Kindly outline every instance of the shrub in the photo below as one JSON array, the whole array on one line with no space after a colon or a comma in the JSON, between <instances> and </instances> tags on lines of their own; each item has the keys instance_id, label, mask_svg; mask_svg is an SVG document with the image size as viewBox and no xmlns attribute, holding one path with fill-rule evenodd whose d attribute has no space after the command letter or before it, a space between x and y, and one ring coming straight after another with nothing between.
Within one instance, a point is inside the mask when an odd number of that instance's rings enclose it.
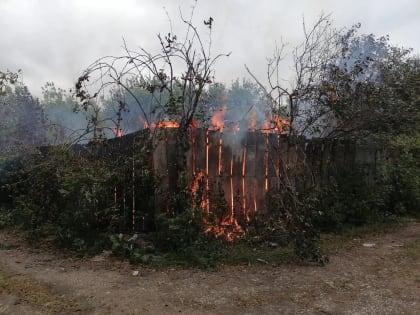
<instances>
[{"instance_id":1,"label":"shrub","mask_svg":"<svg viewBox=\"0 0 420 315\"><path fill-rule=\"evenodd\" d=\"M105 247L109 246L109 234L133 229L133 213L129 211L116 200L115 189L123 187L129 192L136 186L139 192L135 194L136 203L142 206L142 218L150 217L153 208L153 172L144 172L148 165L140 156L147 154L140 150L136 155L128 157L123 156L124 160L109 157L97 148L90 149L80 155L70 148L61 146L50 148L42 154L33 155L27 159L21 168L9 173L5 187L10 187L9 192L13 191L13 221L27 231L32 240L36 240L47 234L52 234L58 245L84 253L92 251L98 251ZM136 172L142 172L142 174L133 174L134 164Z\"/></svg>"},{"instance_id":2,"label":"shrub","mask_svg":"<svg viewBox=\"0 0 420 315\"><path fill-rule=\"evenodd\" d=\"M270 225L271 233L276 234L287 234L289 241L293 243L296 256L303 260L307 260L323 264L327 262L328 258L322 254L319 244L320 236L320 232L315 223L317 218L320 213L317 207L319 202L317 198L318 196L316 192L297 193L288 189L280 191L273 191L268 194L268 203L270 206Z\"/></svg>"},{"instance_id":3,"label":"shrub","mask_svg":"<svg viewBox=\"0 0 420 315\"><path fill-rule=\"evenodd\" d=\"M351 170L343 170L328 180L330 181L319 188L316 208L322 215L318 216L316 220L316 225L323 231L340 231L346 226L355 226L382 221L392 216L392 212L390 208L390 197L392 189L389 179L379 174L370 182L363 167Z\"/></svg>"},{"instance_id":4,"label":"shrub","mask_svg":"<svg viewBox=\"0 0 420 315\"><path fill-rule=\"evenodd\" d=\"M416 140L414 136L414 140L409 141L405 139L399 141L404 143L397 146L400 153L395 162L390 166L390 176L392 185L391 204L394 210L397 215L412 215L418 217L420 216L420 163L419 159L420 151L420 140Z\"/></svg>"}]
</instances>

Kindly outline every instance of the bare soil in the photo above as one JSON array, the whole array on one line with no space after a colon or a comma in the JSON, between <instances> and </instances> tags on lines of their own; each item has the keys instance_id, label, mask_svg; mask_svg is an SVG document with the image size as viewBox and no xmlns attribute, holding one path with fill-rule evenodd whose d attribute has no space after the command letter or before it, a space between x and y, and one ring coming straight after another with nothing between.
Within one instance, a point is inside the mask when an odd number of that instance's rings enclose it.
<instances>
[{"instance_id":1,"label":"bare soil","mask_svg":"<svg viewBox=\"0 0 420 315\"><path fill-rule=\"evenodd\" d=\"M3 230L0 234L0 314L216 314L412 314L420 314L420 222L411 222L396 230L385 234L367 235L349 240L335 253L330 256L330 263L324 267L287 265L279 266L262 265L242 266L222 266L216 271L206 271L194 269L155 269L131 266L104 254L88 259L76 259L46 250L36 250L24 244L19 237ZM133 275L133 271L138 271L138 275ZM10 246L19 243L19 247Z\"/></svg>"}]
</instances>

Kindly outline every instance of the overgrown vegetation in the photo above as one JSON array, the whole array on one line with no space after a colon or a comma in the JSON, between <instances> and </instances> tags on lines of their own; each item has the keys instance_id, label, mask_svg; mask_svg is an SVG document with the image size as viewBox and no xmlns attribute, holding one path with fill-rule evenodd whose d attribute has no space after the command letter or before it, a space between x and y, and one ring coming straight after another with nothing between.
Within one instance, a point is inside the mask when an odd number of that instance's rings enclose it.
<instances>
[{"instance_id":1,"label":"overgrown vegetation","mask_svg":"<svg viewBox=\"0 0 420 315\"><path fill-rule=\"evenodd\" d=\"M126 198L123 196L135 187L136 189L135 201L144 206L136 215L147 221L153 214L154 182L151 174L146 141L143 146L139 145L136 156L127 158L120 156L116 159L109 158L112 153L111 148L105 146L88 148L59 146L46 148L37 154L30 155L13 170L1 188L3 195L14 196L9 201L13 211L5 213L14 223L20 226L29 233L30 239L37 240L47 235L53 235L57 244L64 247L73 249L82 253L101 250L109 243L109 233L133 231L133 220L140 222L139 218L133 217L128 209L128 204L117 202L117 198ZM135 165L137 173L131 172Z\"/></svg>"},{"instance_id":2,"label":"overgrown vegetation","mask_svg":"<svg viewBox=\"0 0 420 315\"><path fill-rule=\"evenodd\" d=\"M174 34L158 36L159 52L153 55L146 50L131 51L124 42L124 56L97 59L76 82L75 98L50 83L45 86L42 106L17 79L17 73L0 72L2 126L0 146L11 150L0 158L0 227L18 226L26 232L30 240L39 241L51 236L56 245L73 250L82 255L109 249L134 263L164 264L168 261L184 265L214 266L235 246L206 233L207 225L218 223L229 211L222 191L211 191L215 201L205 210L198 195L191 191L186 152L190 150L189 133L197 121L208 127L210 115L227 106L233 108L225 118L246 130L248 122L243 119L250 111L265 106L270 115L288 119L289 150L299 150L293 142L300 137L320 137L324 140L350 141L357 146L378 147L378 157L348 165L335 157L327 161L320 175L314 166L322 162L309 163L306 155L291 166L282 160L278 168L279 185L267 195L267 213L242 220L248 236L237 244L237 249L254 247L258 250L249 259L266 263L259 248L272 243L274 261L282 255L289 257L292 243L295 258L323 263L327 261L319 246L320 232L342 232L351 227L396 220L399 216L420 216L420 168L419 95L420 77L419 60L407 50L390 45L386 37L377 38L372 35L358 35L359 26L337 31L331 27L329 17L323 15L311 29L305 29L304 43L294 49L295 85L291 88L284 87L278 71L284 46L277 50L268 64L269 87L265 87L252 75L256 83L235 81L230 88L214 82L212 66L223 54L213 56L210 52L213 19L204 20L204 29L209 32L209 47L205 47L197 27L188 19L180 18L188 30L182 40ZM157 131L161 122L176 123L175 153L163 174L157 174L153 159L156 141L168 139ZM39 147L49 139L61 143L73 134L62 125L68 123L59 115L72 110L85 113L87 124L85 129L78 127L77 139L89 140L89 144ZM125 121L128 132L145 128L143 132L114 140L107 140L111 135L121 137ZM103 85L88 85L90 79ZM159 185L166 180L174 181L168 185ZM181 64L186 68L176 73Z\"/></svg>"}]
</instances>

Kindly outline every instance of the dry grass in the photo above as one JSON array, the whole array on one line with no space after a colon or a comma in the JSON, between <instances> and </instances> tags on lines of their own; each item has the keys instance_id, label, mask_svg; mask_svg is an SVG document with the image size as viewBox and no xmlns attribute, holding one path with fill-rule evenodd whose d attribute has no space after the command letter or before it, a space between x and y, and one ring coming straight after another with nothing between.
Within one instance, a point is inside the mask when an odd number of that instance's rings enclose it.
<instances>
[{"instance_id":1,"label":"dry grass","mask_svg":"<svg viewBox=\"0 0 420 315\"><path fill-rule=\"evenodd\" d=\"M420 257L420 239L418 239L404 245L405 252L407 256L413 259L419 259Z\"/></svg>"},{"instance_id":2,"label":"dry grass","mask_svg":"<svg viewBox=\"0 0 420 315\"><path fill-rule=\"evenodd\" d=\"M16 297L25 304L28 304L32 307L47 314L55 314L59 313L63 314L76 313L80 312L84 314L89 313L90 307L77 302L67 297L58 294L53 291L51 287L28 276L13 272L0 263L0 294L4 294L11 295Z\"/></svg>"}]
</instances>

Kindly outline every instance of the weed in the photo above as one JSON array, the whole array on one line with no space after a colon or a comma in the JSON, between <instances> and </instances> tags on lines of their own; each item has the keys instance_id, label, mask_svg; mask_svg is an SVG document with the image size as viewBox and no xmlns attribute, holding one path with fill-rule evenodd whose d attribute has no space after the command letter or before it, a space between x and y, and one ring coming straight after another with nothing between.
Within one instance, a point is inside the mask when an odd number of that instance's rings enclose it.
<instances>
[{"instance_id":1,"label":"weed","mask_svg":"<svg viewBox=\"0 0 420 315\"><path fill-rule=\"evenodd\" d=\"M420 239L417 239L417 240L410 242L404 245L404 247L403 247L407 256L413 259L419 259L420 257Z\"/></svg>"},{"instance_id":2,"label":"weed","mask_svg":"<svg viewBox=\"0 0 420 315\"><path fill-rule=\"evenodd\" d=\"M50 313L71 313L79 311L83 309L84 313L89 313L91 309L87 304L83 306L77 302L68 298L65 298L55 293L46 285L26 276L9 271L5 266L0 265L0 293L4 293L16 296L23 301L40 310Z\"/></svg>"}]
</instances>

